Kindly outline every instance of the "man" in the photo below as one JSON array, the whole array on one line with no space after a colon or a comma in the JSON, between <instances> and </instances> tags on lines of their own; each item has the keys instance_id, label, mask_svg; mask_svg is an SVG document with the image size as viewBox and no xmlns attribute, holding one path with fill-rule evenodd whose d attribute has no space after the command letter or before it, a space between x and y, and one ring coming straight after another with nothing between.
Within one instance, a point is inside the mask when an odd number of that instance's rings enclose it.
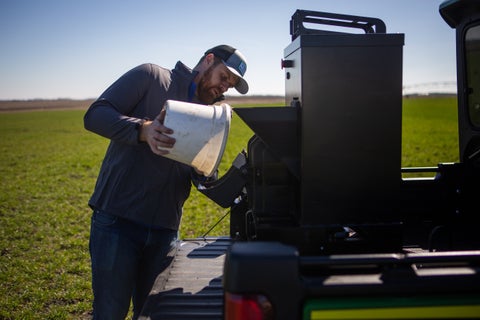
<instances>
[{"instance_id":1,"label":"man","mask_svg":"<svg viewBox=\"0 0 480 320\"><path fill-rule=\"evenodd\" d=\"M227 45L220 45L207 51L192 71L179 61L172 71L152 64L143 64L129 71L112 84L90 107L84 117L85 128L111 140L106 153L89 206L93 209L90 240L90 251L92 263L92 285L94 296L93 309L94 319L125 319L132 299L134 308L134 320L138 317L155 279L170 263L176 244L183 204L189 195L192 179L201 179L200 175L188 166L161 156L167 153L163 148L171 148L176 142L170 135L173 131L163 125L164 114L161 110L167 99L206 104L212 104L223 99L223 93L233 87L242 94L248 93L248 84L243 78L246 71L245 57L236 49Z\"/></svg>"}]
</instances>

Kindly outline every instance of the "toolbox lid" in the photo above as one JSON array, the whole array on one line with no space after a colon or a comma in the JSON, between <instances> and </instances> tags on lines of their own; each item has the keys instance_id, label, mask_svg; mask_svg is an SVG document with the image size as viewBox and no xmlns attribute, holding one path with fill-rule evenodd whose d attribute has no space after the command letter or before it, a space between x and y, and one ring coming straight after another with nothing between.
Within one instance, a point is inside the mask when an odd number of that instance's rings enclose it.
<instances>
[{"instance_id":1,"label":"toolbox lid","mask_svg":"<svg viewBox=\"0 0 480 320\"><path fill-rule=\"evenodd\" d=\"M393 47L402 47L404 44L404 34L342 34L338 33L336 34L316 34L300 35L287 46L284 51L284 56L286 57L295 51L300 48L313 47Z\"/></svg>"}]
</instances>

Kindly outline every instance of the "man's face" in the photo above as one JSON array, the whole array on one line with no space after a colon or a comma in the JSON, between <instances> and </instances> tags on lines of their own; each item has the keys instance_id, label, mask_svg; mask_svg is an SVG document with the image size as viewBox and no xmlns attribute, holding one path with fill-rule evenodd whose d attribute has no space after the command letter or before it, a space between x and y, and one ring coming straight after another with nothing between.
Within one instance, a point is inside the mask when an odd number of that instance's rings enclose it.
<instances>
[{"instance_id":1,"label":"man's face","mask_svg":"<svg viewBox=\"0 0 480 320\"><path fill-rule=\"evenodd\" d=\"M234 87L238 81L238 77L231 73L223 63L217 63L210 66L204 73L197 85L197 95L199 99L202 103L210 104L214 103L218 99L230 88Z\"/></svg>"}]
</instances>

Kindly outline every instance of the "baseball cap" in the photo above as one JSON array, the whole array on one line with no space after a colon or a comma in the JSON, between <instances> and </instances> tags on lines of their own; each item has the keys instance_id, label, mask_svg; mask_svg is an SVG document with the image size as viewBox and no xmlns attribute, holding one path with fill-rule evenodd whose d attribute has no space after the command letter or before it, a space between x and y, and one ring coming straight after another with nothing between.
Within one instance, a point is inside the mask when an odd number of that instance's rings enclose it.
<instances>
[{"instance_id":1,"label":"baseball cap","mask_svg":"<svg viewBox=\"0 0 480 320\"><path fill-rule=\"evenodd\" d=\"M239 93L244 94L248 92L249 88L248 84L243 77L246 71L247 67L245 58L242 53L238 50L228 45L220 45L206 51L205 55L212 53L217 57L221 59L225 66L234 74L240 78L235 88Z\"/></svg>"}]
</instances>

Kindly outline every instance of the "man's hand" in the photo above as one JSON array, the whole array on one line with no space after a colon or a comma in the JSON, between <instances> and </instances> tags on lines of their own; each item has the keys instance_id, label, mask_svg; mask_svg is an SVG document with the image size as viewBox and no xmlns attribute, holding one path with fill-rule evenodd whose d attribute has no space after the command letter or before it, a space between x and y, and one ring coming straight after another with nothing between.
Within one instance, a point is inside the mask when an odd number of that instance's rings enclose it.
<instances>
[{"instance_id":1,"label":"man's hand","mask_svg":"<svg viewBox=\"0 0 480 320\"><path fill-rule=\"evenodd\" d=\"M172 148L176 140L168 135L173 133L173 130L164 126L163 123L165 116L165 110L162 110L158 116L152 121L145 121L140 128L139 140L148 143L152 152L158 155L165 155L169 153L166 149Z\"/></svg>"}]
</instances>

